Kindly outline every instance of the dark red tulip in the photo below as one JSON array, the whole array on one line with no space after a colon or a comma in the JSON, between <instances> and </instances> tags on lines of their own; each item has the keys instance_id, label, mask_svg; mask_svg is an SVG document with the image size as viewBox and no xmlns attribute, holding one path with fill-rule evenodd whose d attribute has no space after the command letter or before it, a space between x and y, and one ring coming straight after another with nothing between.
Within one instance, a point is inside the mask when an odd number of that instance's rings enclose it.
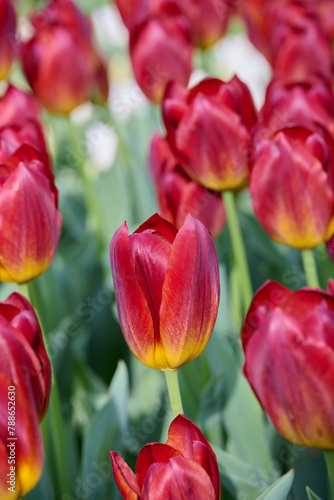
<instances>
[{"instance_id":1,"label":"dark red tulip","mask_svg":"<svg viewBox=\"0 0 334 500\"><path fill-rule=\"evenodd\" d=\"M12 0L0 0L0 80L5 79L9 71L14 58L16 54L16 15Z\"/></svg>"},{"instance_id":2,"label":"dark red tulip","mask_svg":"<svg viewBox=\"0 0 334 500\"><path fill-rule=\"evenodd\" d=\"M118 229L112 239L110 247L110 258L115 289L117 309L123 334L132 353L143 363L153 368L165 370L175 369L191 361L201 354L210 339L217 315L220 289L217 256L212 237L201 222L188 215L184 224L179 231L170 223L156 214L129 236L126 222Z\"/></svg>"},{"instance_id":3,"label":"dark red tulip","mask_svg":"<svg viewBox=\"0 0 334 500\"><path fill-rule=\"evenodd\" d=\"M198 427L182 415L178 415L170 425L166 444L152 443L145 445L139 453L136 466L136 475L116 452L110 452L114 476L117 486L125 500L182 500L186 498L190 500L201 500L205 498L209 500L220 500L221 496L220 489L220 477L216 457L210 445Z\"/></svg>"},{"instance_id":4,"label":"dark red tulip","mask_svg":"<svg viewBox=\"0 0 334 500\"><path fill-rule=\"evenodd\" d=\"M327 449L334 449L334 425L332 409L334 402L334 390L332 381L334 376L334 299L332 295L319 289L306 288L293 292L275 282L267 282L255 294L242 328L242 338L245 355L244 373L265 411L278 431L287 439L299 445Z\"/></svg>"},{"instance_id":5,"label":"dark red tulip","mask_svg":"<svg viewBox=\"0 0 334 500\"><path fill-rule=\"evenodd\" d=\"M90 99L97 102L105 102L108 95L108 80L106 67L92 42L91 24L88 18L83 15L72 1L62 2L51 0L41 12L36 12L31 19L34 30L32 38L22 45L22 57L24 70L29 83L41 103L49 110L56 113L67 113L80 104Z\"/></svg>"},{"instance_id":6,"label":"dark red tulip","mask_svg":"<svg viewBox=\"0 0 334 500\"><path fill-rule=\"evenodd\" d=\"M163 114L166 127L168 140L176 156L182 167L190 177L208 189L217 190L239 189L248 183L248 151L251 127L255 124L256 114L251 95L246 85L236 77L226 83L220 80L209 78L204 80L188 91L184 88L174 83L170 84L166 92L163 103Z\"/></svg>"},{"instance_id":7,"label":"dark red tulip","mask_svg":"<svg viewBox=\"0 0 334 500\"><path fill-rule=\"evenodd\" d=\"M15 424L11 425L12 419L2 419L0 426L0 449L1 465L0 494L3 499L19 498L29 492L37 483L42 473L43 467L43 446L39 422L43 419L48 407L51 388L51 364L45 349L41 329L33 309L28 301L18 293L14 293L4 302L0 303L0 339L1 343L0 358L0 406L3 414L9 415L9 408L15 408ZM7 445L11 442L15 445L15 493L9 491L7 482L12 449ZM10 437L18 439L12 441ZM9 425L13 430L8 429Z\"/></svg>"},{"instance_id":8,"label":"dark red tulip","mask_svg":"<svg viewBox=\"0 0 334 500\"><path fill-rule=\"evenodd\" d=\"M150 20L131 32L130 37L130 52L134 75L138 84L145 95L152 101L160 104L167 85L169 81L175 80L187 86L192 68L192 49L190 41L189 25L186 19L181 15L167 16Z\"/></svg>"},{"instance_id":9,"label":"dark red tulip","mask_svg":"<svg viewBox=\"0 0 334 500\"><path fill-rule=\"evenodd\" d=\"M226 215L222 199L220 192L208 190L191 179L179 165L166 139L156 133L152 139L150 151L149 166L157 188L160 212L164 218L168 220L179 229L184 224L186 216L190 213L194 217L202 222L207 228L214 238L221 233L226 222Z\"/></svg>"}]
</instances>

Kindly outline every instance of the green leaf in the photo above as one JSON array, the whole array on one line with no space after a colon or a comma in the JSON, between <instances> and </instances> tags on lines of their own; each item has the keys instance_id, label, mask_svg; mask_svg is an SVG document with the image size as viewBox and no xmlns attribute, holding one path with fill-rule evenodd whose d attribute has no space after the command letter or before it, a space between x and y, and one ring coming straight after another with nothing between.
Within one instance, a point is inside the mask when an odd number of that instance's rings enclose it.
<instances>
[{"instance_id":1,"label":"green leaf","mask_svg":"<svg viewBox=\"0 0 334 500\"><path fill-rule=\"evenodd\" d=\"M228 436L228 449L235 455L256 467L267 470L271 462L271 455L268 442L265 431L265 417L259 404L245 378L240 374L233 392L223 412L223 417Z\"/></svg>"},{"instance_id":2,"label":"green leaf","mask_svg":"<svg viewBox=\"0 0 334 500\"><path fill-rule=\"evenodd\" d=\"M263 493L257 500L285 500L291 488L293 482L294 476L294 472L292 469L278 480Z\"/></svg>"},{"instance_id":3,"label":"green leaf","mask_svg":"<svg viewBox=\"0 0 334 500\"><path fill-rule=\"evenodd\" d=\"M308 500L322 500L319 496L314 493L309 487L306 487L306 489Z\"/></svg>"}]
</instances>

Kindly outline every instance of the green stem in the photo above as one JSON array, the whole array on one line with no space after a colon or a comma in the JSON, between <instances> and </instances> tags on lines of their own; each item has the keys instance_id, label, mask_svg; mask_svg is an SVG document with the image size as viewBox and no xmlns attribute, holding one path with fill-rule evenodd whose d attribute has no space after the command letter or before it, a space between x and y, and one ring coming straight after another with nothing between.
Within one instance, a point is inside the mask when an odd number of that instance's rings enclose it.
<instances>
[{"instance_id":1,"label":"green stem","mask_svg":"<svg viewBox=\"0 0 334 500\"><path fill-rule=\"evenodd\" d=\"M178 374L177 370L166 370L164 372L167 384L168 391L173 415L173 418L180 414L183 414L183 409L180 391L178 378Z\"/></svg>"},{"instance_id":2,"label":"green stem","mask_svg":"<svg viewBox=\"0 0 334 500\"><path fill-rule=\"evenodd\" d=\"M53 481L55 490L58 490L59 496L63 493L70 492L70 482L69 471L67 466L64 427L59 394L56 379L52 367L52 379L51 392L49 406L47 413L41 425L45 452L48 457L54 464L54 474ZM43 335L45 347L48 354L48 349L45 334L45 330L41 321L39 312L41 305L34 281L30 281L28 284L20 285L20 291L31 303L39 320Z\"/></svg>"},{"instance_id":3,"label":"green stem","mask_svg":"<svg viewBox=\"0 0 334 500\"><path fill-rule=\"evenodd\" d=\"M304 250L300 253L302 253L302 257L304 270L305 273L308 286L316 288L320 287L319 281L317 273L317 269L315 260L313 250Z\"/></svg>"},{"instance_id":4,"label":"green stem","mask_svg":"<svg viewBox=\"0 0 334 500\"><path fill-rule=\"evenodd\" d=\"M223 191L223 198L227 214L228 225L231 237L232 246L235 260L238 268L244 301L245 310L247 310L251 302L253 296L253 292L247 260L240 226L237 212L234 193L230 191Z\"/></svg>"},{"instance_id":5,"label":"green stem","mask_svg":"<svg viewBox=\"0 0 334 500\"><path fill-rule=\"evenodd\" d=\"M323 452L326 463L328 475L328 500L334 500L334 451L332 450L323 450Z\"/></svg>"}]
</instances>

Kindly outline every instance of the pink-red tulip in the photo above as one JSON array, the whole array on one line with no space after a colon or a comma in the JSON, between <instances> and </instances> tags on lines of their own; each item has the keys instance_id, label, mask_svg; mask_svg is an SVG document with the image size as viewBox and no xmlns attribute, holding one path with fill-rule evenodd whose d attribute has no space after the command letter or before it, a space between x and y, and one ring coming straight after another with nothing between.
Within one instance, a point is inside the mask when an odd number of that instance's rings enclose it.
<instances>
[{"instance_id":1,"label":"pink-red tulip","mask_svg":"<svg viewBox=\"0 0 334 500\"><path fill-rule=\"evenodd\" d=\"M142 362L150 367L165 370L175 369L191 361L201 354L209 341L217 316L220 289L217 256L212 237L202 223L188 215L184 224L179 231L171 224L156 214L149 219L130 236L125 222L117 231L111 240L110 251L111 266L115 289L118 314L124 337L132 353Z\"/></svg>"},{"instance_id":2,"label":"pink-red tulip","mask_svg":"<svg viewBox=\"0 0 334 500\"><path fill-rule=\"evenodd\" d=\"M39 123L41 118L41 109L37 100L34 95L20 90L12 85L9 85L4 95L0 99L0 128L11 126L21 126L29 121L31 121Z\"/></svg>"},{"instance_id":3,"label":"pink-red tulip","mask_svg":"<svg viewBox=\"0 0 334 500\"><path fill-rule=\"evenodd\" d=\"M332 166L334 159L334 148L333 139L329 136L300 127L283 130L277 133L272 140L261 140L256 144L250 182L250 191L255 215L268 234L277 242L299 249L310 249L327 240L334 233L334 195Z\"/></svg>"},{"instance_id":4,"label":"pink-red tulip","mask_svg":"<svg viewBox=\"0 0 334 500\"><path fill-rule=\"evenodd\" d=\"M0 80L5 79L9 71L16 53L16 15L12 0L0 0Z\"/></svg>"},{"instance_id":5,"label":"pink-red tulip","mask_svg":"<svg viewBox=\"0 0 334 500\"><path fill-rule=\"evenodd\" d=\"M0 404L1 412L4 417L0 422L0 494L2 499L16 499L28 493L37 483L42 473L43 467L43 445L39 423L43 418L47 410L51 388L51 365L44 346L41 330L36 316L33 309L27 300L18 293L14 293L4 302L0 303ZM11 465L15 467L13 476L14 489L8 490L11 484L7 482L10 478Z\"/></svg>"},{"instance_id":6,"label":"pink-red tulip","mask_svg":"<svg viewBox=\"0 0 334 500\"><path fill-rule=\"evenodd\" d=\"M166 139L162 137L158 132L152 138L150 153L149 164L152 176L156 184L160 211L163 217L180 229L189 213L204 224L214 238L222 232L226 222L226 215L222 199L220 192L208 190L191 179L179 165Z\"/></svg>"},{"instance_id":7,"label":"pink-red tulip","mask_svg":"<svg viewBox=\"0 0 334 500\"><path fill-rule=\"evenodd\" d=\"M135 29L130 34L130 52L134 75L138 84L145 95L154 103L160 103L166 88L168 82L172 80L187 85L192 69L192 49L190 41L189 23L184 16L177 14L149 20Z\"/></svg>"},{"instance_id":8,"label":"pink-red tulip","mask_svg":"<svg viewBox=\"0 0 334 500\"><path fill-rule=\"evenodd\" d=\"M169 428L168 437L166 444L156 443L151 443L144 446L139 453L136 466L136 475L116 451L110 453L114 476L117 486L125 500L204 500L220 500L221 496L220 487L220 477L216 457L210 445L198 427L192 422L180 414L174 419Z\"/></svg>"},{"instance_id":9,"label":"pink-red tulip","mask_svg":"<svg viewBox=\"0 0 334 500\"><path fill-rule=\"evenodd\" d=\"M25 144L10 155L0 167L0 281L24 283L44 272L50 265L56 252L61 230L61 216L57 207L57 190L54 184L54 178L50 167L45 161L44 157L35 149Z\"/></svg>"},{"instance_id":10,"label":"pink-red tulip","mask_svg":"<svg viewBox=\"0 0 334 500\"><path fill-rule=\"evenodd\" d=\"M244 373L265 411L278 431L287 439L299 445L327 449L334 449L334 422L333 418L334 392L333 380L334 374L334 296L319 289L305 288L294 293L276 282L267 282L255 294L242 328L242 338L245 355Z\"/></svg>"},{"instance_id":11,"label":"pink-red tulip","mask_svg":"<svg viewBox=\"0 0 334 500\"><path fill-rule=\"evenodd\" d=\"M41 12L36 12L31 19L34 30L33 37L22 45L22 57L24 70L29 83L41 103L49 110L55 113L67 113L80 104L90 99L97 102L105 102L108 95L108 80L106 67L92 42L92 30L90 20L83 15L72 1L60 2L56 0L51 0Z\"/></svg>"},{"instance_id":12,"label":"pink-red tulip","mask_svg":"<svg viewBox=\"0 0 334 500\"><path fill-rule=\"evenodd\" d=\"M227 83L217 79L207 78L188 91L181 86L173 83L168 86L163 103L163 114L166 127L168 140L176 156L182 167L190 177L208 189L219 190L239 189L248 183L248 151L250 135L250 130L256 120L256 113L251 95L246 85L235 76Z\"/></svg>"}]
</instances>

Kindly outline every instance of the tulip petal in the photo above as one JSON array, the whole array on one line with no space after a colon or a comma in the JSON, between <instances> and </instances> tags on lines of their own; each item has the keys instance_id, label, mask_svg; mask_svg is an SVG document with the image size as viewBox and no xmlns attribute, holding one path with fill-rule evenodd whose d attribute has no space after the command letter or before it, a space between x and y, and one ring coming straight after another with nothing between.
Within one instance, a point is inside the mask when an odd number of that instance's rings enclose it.
<instances>
[{"instance_id":1,"label":"tulip petal","mask_svg":"<svg viewBox=\"0 0 334 500\"><path fill-rule=\"evenodd\" d=\"M221 493L220 476L216 458L211 449L209 449L203 442L195 441L193 445L194 453L194 458L196 463L202 466L209 476L210 477L214 487L216 498L218 500L221 498Z\"/></svg>"},{"instance_id":2,"label":"tulip petal","mask_svg":"<svg viewBox=\"0 0 334 500\"><path fill-rule=\"evenodd\" d=\"M278 308L269 314L260 327L253 335L248 345L246 355L246 369L247 377L262 406L279 432L287 439L299 445L327 449L334 449L334 426L332 402L334 371L334 359L333 350L322 342L314 341L311 336L305 339L300 326L297 322L283 311ZM331 325L332 336L334 329Z\"/></svg>"},{"instance_id":3,"label":"tulip petal","mask_svg":"<svg viewBox=\"0 0 334 500\"><path fill-rule=\"evenodd\" d=\"M213 451L209 443L197 425L180 413L172 422L169 428L168 437L166 444L174 449L179 450L186 459L195 460L195 453L193 445L194 441L203 443L212 453L215 456Z\"/></svg>"},{"instance_id":4,"label":"tulip petal","mask_svg":"<svg viewBox=\"0 0 334 500\"><path fill-rule=\"evenodd\" d=\"M246 347L249 339L257 328L260 326L266 315L276 307L284 307L287 301L293 294L291 291L279 283L271 281L266 281L257 291L254 296L246 316L242 327L241 336L244 351L246 352Z\"/></svg>"},{"instance_id":5,"label":"tulip petal","mask_svg":"<svg viewBox=\"0 0 334 500\"><path fill-rule=\"evenodd\" d=\"M140 492L144 483L147 472L151 465L155 463L167 463L174 456L182 456L181 452L165 444L155 443L151 443L144 446L140 451L138 455L136 466L136 477Z\"/></svg>"},{"instance_id":6,"label":"tulip petal","mask_svg":"<svg viewBox=\"0 0 334 500\"><path fill-rule=\"evenodd\" d=\"M304 147L280 132L272 142L262 141L260 149L252 171L250 189L254 211L258 220L271 237L276 241L299 249L312 248L324 241L332 234L334 228L333 205L333 193L330 187L328 177L320 162Z\"/></svg>"},{"instance_id":7,"label":"tulip petal","mask_svg":"<svg viewBox=\"0 0 334 500\"><path fill-rule=\"evenodd\" d=\"M158 214L154 214L137 229L134 233L141 233L148 229L148 230L152 230L164 236L172 245L178 232L176 228L169 222L164 219Z\"/></svg>"},{"instance_id":8,"label":"tulip petal","mask_svg":"<svg viewBox=\"0 0 334 500\"><path fill-rule=\"evenodd\" d=\"M110 248L110 259L113 279L116 292L116 304L121 327L125 339L132 353L141 361L149 366L155 367L154 358L154 326L153 321L149 307L143 291L137 279L135 265L132 256L130 242L126 222L117 230L111 241Z\"/></svg>"},{"instance_id":9,"label":"tulip petal","mask_svg":"<svg viewBox=\"0 0 334 500\"><path fill-rule=\"evenodd\" d=\"M169 464L153 464L149 469L142 492L142 500L204 500L216 500L215 492L211 481L208 475L201 466L182 457L175 457L170 459Z\"/></svg>"},{"instance_id":10,"label":"tulip petal","mask_svg":"<svg viewBox=\"0 0 334 500\"><path fill-rule=\"evenodd\" d=\"M130 468L117 452L110 452L110 456L115 480L117 486L124 499L125 500L141 500L140 491L136 480L136 476Z\"/></svg>"},{"instance_id":11,"label":"tulip petal","mask_svg":"<svg viewBox=\"0 0 334 500\"><path fill-rule=\"evenodd\" d=\"M217 315L220 290L218 264L217 256L212 237L202 223L188 215L184 225L179 231L172 247L162 294L162 299L160 311L160 333L161 349L167 361L163 368L175 369L197 357L204 349L211 336ZM158 364L163 362L162 354L156 351L156 359Z\"/></svg>"},{"instance_id":12,"label":"tulip petal","mask_svg":"<svg viewBox=\"0 0 334 500\"><path fill-rule=\"evenodd\" d=\"M240 116L225 106L221 105L217 99L211 98L198 94L180 122L176 132L176 147L179 154L179 158L188 175L207 188L215 190L231 189L239 187L245 183L248 177L248 152L249 132L241 122Z\"/></svg>"},{"instance_id":13,"label":"tulip petal","mask_svg":"<svg viewBox=\"0 0 334 500\"><path fill-rule=\"evenodd\" d=\"M46 177L28 166L20 164L15 171L1 187L0 208L0 280L23 283L35 277L45 271L52 261L58 244L61 228L61 216L56 207L54 194L51 190L50 183Z\"/></svg>"}]
</instances>

